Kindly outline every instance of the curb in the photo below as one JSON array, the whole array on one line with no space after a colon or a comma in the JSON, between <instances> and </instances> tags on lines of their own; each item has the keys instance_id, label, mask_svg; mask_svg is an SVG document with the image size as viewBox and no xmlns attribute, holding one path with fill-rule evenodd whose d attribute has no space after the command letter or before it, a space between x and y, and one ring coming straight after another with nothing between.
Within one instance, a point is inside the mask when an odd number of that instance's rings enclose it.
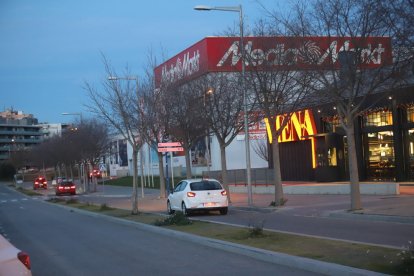
<instances>
[{"instance_id":1,"label":"curb","mask_svg":"<svg viewBox=\"0 0 414 276\"><path fill-rule=\"evenodd\" d=\"M390 222L408 224L414 224L414 217L393 216L389 215L370 214L360 213L362 214L356 213L350 213L340 210L342 211L335 211L329 212L327 216L332 218L345 219L365 220L381 222Z\"/></svg>"},{"instance_id":2,"label":"curb","mask_svg":"<svg viewBox=\"0 0 414 276\"><path fill-rule=\"evenodd\" d=\"M109 216L62 205L50 203L42 201L47 204L52 204L73 212L81 213L88 216L102 218L107 220L125 225L132 226L138 229L188 241L202 245L250 257L258 260L311 272L326 275L387 275L376 272L346 266L342 265L315 260L271 251L229 242L198 236L196 235L142 223Z\"/></svg>"}]
</instances>

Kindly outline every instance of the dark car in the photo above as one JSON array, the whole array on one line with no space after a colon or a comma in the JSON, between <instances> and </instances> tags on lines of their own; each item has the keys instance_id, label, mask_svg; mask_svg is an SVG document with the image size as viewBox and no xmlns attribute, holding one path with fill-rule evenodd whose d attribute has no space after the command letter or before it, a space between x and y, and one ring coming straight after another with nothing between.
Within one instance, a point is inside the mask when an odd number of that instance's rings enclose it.
<instances>
[{"instance_id":1,"label":"dark car","mask_svg":"<svg viewBox=\"0 0 414 276\"><path fill-rule=\"evenodd\" d=\"M47 189L47 181L45 177L41 176L37 177L34 181L33 188L35 190L39 188L42 188Z\"/></svg>"},{"instance_id":2,"label":"dark car","mask_svg":"<svg viewBox=\"0 0 414 276\"><path fill-rule=\"evenodd\" d=\"M56 195L68 194L72 195L76 195L76 188L75 184L71 181L62 181L59 183L57 183L55 190Z\"/></svg>"}]
</instances>

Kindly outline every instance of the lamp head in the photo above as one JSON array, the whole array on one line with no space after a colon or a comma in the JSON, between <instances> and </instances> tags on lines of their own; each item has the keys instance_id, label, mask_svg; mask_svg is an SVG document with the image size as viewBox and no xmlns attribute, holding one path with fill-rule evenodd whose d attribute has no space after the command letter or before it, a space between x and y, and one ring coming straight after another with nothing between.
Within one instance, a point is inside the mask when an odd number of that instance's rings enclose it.
<instances>
[{"instance_id":1,"label":"lamp head","mask_svg":"<svg viewBox=\"0 0 414 276\"><path fill-rule=\"evenodd\" d=\"M211 7L202 5L198 5L194 7L194 10L205 11L210 11L211 9Z\"/></svg>"}]
</instances>

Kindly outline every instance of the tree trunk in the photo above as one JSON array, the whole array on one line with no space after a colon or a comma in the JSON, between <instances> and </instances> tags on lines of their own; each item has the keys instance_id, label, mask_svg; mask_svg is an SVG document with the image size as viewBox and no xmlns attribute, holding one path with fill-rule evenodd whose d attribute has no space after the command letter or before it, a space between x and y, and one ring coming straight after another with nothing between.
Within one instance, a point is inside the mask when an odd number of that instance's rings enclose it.
<instances>
[{"instance_id":1,"label":"tree trunk","mask_svg":"<svg viewBox=\"0 0 414 276\"><path fill-rule=\"evenodd\" d=\"M158 152L158 156L160 180L160 198L165 198L166 196L166 188L164 168L163 161L163 156L161 152Z\"/></svg>"},{"instance_id":2,"label":"tree trunk","mask_svg":"<svg viewBox=\"0 0 414 276\"><path fill-rule=\"evenodd\" d=\"M358 168L357 157L355 141L354 124L353 120L349 118L348 123L346 130L348 146L348 155L349 169L350 179L351 201L351 210L357 210L362 209L361 203Z\"/></svg>"},{"instance_id":3,"label":"tree trunk","mask_svg":"<svg viewBox=\"0 0 414 276\"><path fill-rule=\"evenodd\" d=\"M191 179L192 177L191 164L190 151L189 149L185 149L186 168L186 175L187 179Z\"/></svg>"},{"instance_id":4,"label":"tree trunk","mask_svg":"<svg viewBox=\"0 0 414 276\"><path fill-rule=\"evenodd\" d=\"M132 155L133 159L133 184L132 203L132 209L131 213L134 215L138 214L138 198L137 185L137 181L138 165L137 167L138 152L136 148L137 147L133 147L133 151Z\"/></svg>"},{"instance_id":5,"label":"tree trunk","mask_svg":"<svg viewBox=\"0 0 414 276\"><path fill-rule=\"evenodd\" d=\"M221 144L220 144L221 162L222 180L221 180L227 193L228 201L231 202L231 198L228 184L227 173L226 155L225 146Z\"/></svg>"},{"instance_id":6,"label":"tree trunk","mask_svg":"<svg viewBox=\"0 0 414 276\"><path fill-rule=\"evenodd\" d=\"M141 178L140 176L141 184L141 193L142 193L141 197L144 198L144 186L145 182L144 171L144 160L143 151L141 147L140 153L140 157L141 161L140 160Z\"/></svg>"},{"instance_id":7,"label":"tree trunk","mask_svg":"<svg viewBox=\"0 0 414 276\"><path fill-rule=\"evenodd\" d=\"M274 177L275 195L275 204L276 206L280 206L284 204L284 195L283 191L281 174L280 165L279 146L278 137L274 132L273 137L272 149Z\"/></svg>"}]
</instances>

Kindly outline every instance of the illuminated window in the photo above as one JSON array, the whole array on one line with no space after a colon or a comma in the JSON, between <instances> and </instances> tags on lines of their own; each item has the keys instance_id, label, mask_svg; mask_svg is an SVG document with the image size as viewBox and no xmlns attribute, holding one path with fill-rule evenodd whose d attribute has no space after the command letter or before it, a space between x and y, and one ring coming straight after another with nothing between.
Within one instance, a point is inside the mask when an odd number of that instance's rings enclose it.
<instances>
[{"instance_id":1,"label":"illuminated window","mask_svg":"<svg viewBox=\"0 0 414 276\"><path fill-rule=\"evenodd\" d=\"M385 110L374 112L369 113L364 116L363 117L363 122L364 126L383 126L392 125L392 112L384 109Z\"/></svg>"},{"instance_id":2,"label":"illuminated window","mask_svg":"<svg viewBox=\"0 0 414 276\"><path fill-rule=\"evenodd\" d=\"M410 122L414 122L414 107L409 107L406 109L407 113L407 121Z\"/></svg>"}]
</instances>

